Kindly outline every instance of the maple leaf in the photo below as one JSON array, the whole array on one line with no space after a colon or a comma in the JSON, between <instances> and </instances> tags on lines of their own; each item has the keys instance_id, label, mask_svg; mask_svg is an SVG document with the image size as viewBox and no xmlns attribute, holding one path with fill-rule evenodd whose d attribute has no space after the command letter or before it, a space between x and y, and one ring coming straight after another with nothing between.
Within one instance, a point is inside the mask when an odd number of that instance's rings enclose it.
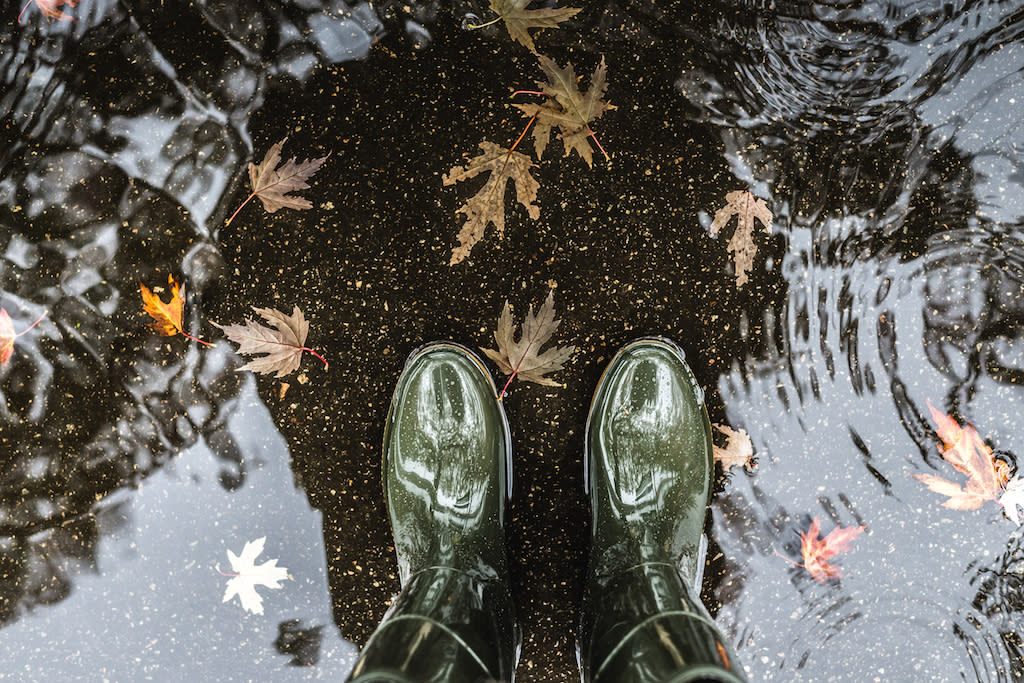
<instances>
[{"instance_id":1,"label":"maple leaf","mask_svg":"<svg viewBox=\"0 0 1024 683\"><path fill-rule=\"evenodd\" d=\"M304 345L309 328L308 324L299 308L295 305L291 316L273 309L252 307L254 311L274 327L272 328L246 318L244 325L223 325L212 323L222 330L229 340L239 345L238 352L242 354L267 354L249 361L237 371L249 370L265 374L276 372L276 377L282 377L299 368L302 351L309 352L321 360L327 370L329 364L318 352Z\"/></svg>"},{"instance_id":2,"label":"maple leaf","mask_svg":"<svg viewBox=\"0 0 1024 683\"><path fill-rule=\"evenodd\" d=\"M716 237L718 233L729 221L731 216L735 214L738 219L738 225L727 246L728 250L733 254L737 287L741 287L748 280L747 273L751 270L757 249L754 243L754 218L758 219L765 227L767 232L771 232L773 215L763 200L754 197L749 191L742 190L730 192L726 195L727 204L716 212L709 231L712 237Z\"/></svg>"},{"instance_id":3,"label":"maple leaf","mask_svg":"<svg viewBox=\"0 0 1024 683\"><path fill-rule=\"evenodd\" d=\"M528 381L549 386L558 386L558 383L543 375L562 369L564 363L570 359L576 350L575 346L553 347L540 354L541 347L547 343L561 321L555 318L553 292L549 292L548 296L535 317L531 305L523 323L519 341L515 341L510 304L506 301L494 335L498 350L480 348L484 353L496 363L502 371L510 376L498 397L503 397L508 386L516 376Z\"/></svg>"},{"instance_id":4,"label":"maple leaf","mask_svg":"<svg viewBox=\"0 0 1024 683\"><path fill-rule=\"evenodd\" d=\"M267 212L274 213L280 208L289 208L300 210L312 207L312 203L305 199L288 193L310 188L306 181L320 168L330 155L314 159L307 159L298 164L295 156L279 166L283 146L288 138L286 137L272 145L259 165L249 163L248 167L252 192L227 221L228 226L236 215L252 198L259 197Z\"/></svg>"},{"instance_id":5,"label":"maple leaf","mask_svg":"<svg viewBox=\"0 0 1024 683\"><path fill-rule=\"evenodd\" d=\"M68 21L74 21L73 17L64 12L58 8L66 4L74 9L80 0L29 0L19 14L17 21L20 23L23 15L30 5L35 4L46 18L48 23L53 19Z\"/></svg>"},{"instance_id":6,"label":"maple leaf","mask_svg":"<svg viewBox=\"0 0 1024 683\"><path fill-rule=\"evenodd\" d=\"M564 147L564 157L574 150L592 167L592 150L586 138L592 137L604 155L608 156L598 142L589 124L598 118L606 111L617 107L603 100L606 87L606 65L604 57L591 77L589 89L584 93L578 89L578 78L570 61L564 69L546 56L538 55L541 66L548 78L548 83L537 81L539 89L549 98L542 104L515 104L525 115L537 118L534 130L535 151L539 160L549 141L552 128L557 127Z\"/></svg>"},{"instance_id":7,"label":"maple leaf","mask_svg":"<svg viewBox=\"0 0 1024 683\"><path fill-rule=\"evenodd\" d=\"M166 304L157 295L139 281L140 292L144 303L143 313L150 315L154 320L148 324L160 336L173 336L179 333L190 339L208 346L213 344L193 336L185 331L182 323L185 287L174 280L173 275L168 275L168 283L171 289L171 298Z\"/></svg>"},{"instance_id":8,"label":"maple leaf","mask_svg":"<svg viewBox=\"0 0 1024 683\"><path fill-rule=\"evenodd\" d=\"M231 550L226 551L234 574L219 573L233 577L228 580L222 602L226 602L237 595L244 609L255 614L263 614L262 598L255 589L257 585L273 589L282 589L280 582L288 578L287 568L276 566L277 558L256 565L255 560L263 551L266 538L264 537L246 543L240 555L236 556Z\"/></svg>"},{"instance_id":9,"label":"maple leaf","mask_svg":"<svg viewBox=\"0 0 1024 683\"><path fill-rule=\"evenodd\" d=\"M580 12L581 8L548 8L526 9L531 0L490 0L489 4L492 11L499 15L499 19L504 21L509 34L512 39L521 43L532 52L536 53L536 48L527 29L557 28L559 23L568 19Z\"/></svg>"},{"instance_id":10,"label":"maple leaf","mask_svg":"<svg viewBox=\"0 0 1024 683\"><path fill-rule=\"evenodd\" d=\"M20 332L15 334L12 319L5 309L0 308L0 368L5 367L13 356L15 340L26 333L40 323L47 314L46 310L30 325Z\"/></svg>"},{"instance_id":11,"label":"maple leaf","mask_svg":"<svg viewBox=\"0 0 1024 683\"><path fill-rule=\"evenodd\" d=\"M733 467L739 465L749 469L755 467L752 442L748 434L742 429L734 430L727 425L712 423L714 427L728 439L724 448L713 444L713 460L722 464L723 471L727 472Z\"/></svg>"},{"instance_id":12,"label":"maple leaf","mask_svg":"<svg viewBox=\"0 0 1024 683\"><path fill-rule=\"evenodd\" d=\"M1024 524L1024 514L1020 511L1024 510L1024 480L1017 474L1007 485L998 502L1003 506L1006 515L1019 526Z\"/></svg>"},{"instance_id":13,"label":"maple leaf","mask_svg":"<svg viewBox=\"0 0 1024 683\"><path fill-rule=\"evenodd\" d=\"M477 194L467 200L455 213L464 213L467 219L457 236L461 245L453 249L449 265L457 264L466 258L475 244L481 239L488 224L493 223L500 237L504 236L505 216L505 191L509 180L513 181L516 191L516 199L527 211L531 219L539 219L540 209L535 203L540 184L529 174L534 165L528 156L499 146L485 140L479 144L484 153L472 159L465 167L455 166L442 178L443 185L447 186L485 172L491 173L487 181Z\"/></svg>"},{"instance_id":14,"label":"maple leaf","mask_svg":"<svg viewBox=\"0 0 1024 683\"><path fill-rule=\"evenodd\" d=\"M954 509L967 510L980 508L986 501L997 501L1002 485L992 450L986 445L972 425L960 427L953 418L935 409L929 401L928 406L933 420L936 424L936 433L943 442L939 449L941 456L956 469L969 477L965 487L936 475L926 474L913 474L915 478L924 483L931 490L949 498L941 505Z\"/></svg>"},{"instance_id":15,"label":"maple leaf","mask_svg":"<svg viewBox=\"0 0 1024 683\"><path fill-rule=\"evenodd\" d=\"M865 527L837 527L824 537L819 539L820 529L820 518L815 517L807 531L800 533L801 539L801 553L803 562L800 566L804 567L817 582L825 584L827 580L841 578L842 572L828 561L837 554L850 549L850 544L861 534Z\"/></svg>"}]
</instances>

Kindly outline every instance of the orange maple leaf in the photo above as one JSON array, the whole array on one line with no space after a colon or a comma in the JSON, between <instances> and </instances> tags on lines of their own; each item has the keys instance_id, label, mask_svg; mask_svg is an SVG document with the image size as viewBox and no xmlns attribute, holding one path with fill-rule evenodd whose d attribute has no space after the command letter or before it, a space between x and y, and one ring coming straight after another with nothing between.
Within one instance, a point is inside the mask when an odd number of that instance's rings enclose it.
<instances>
[{"instance_id":1,"label":"orange maple leaf","mask_svg":"<svg viewBox=\"0 0 1024 683\"><path fill-rule=\"evenodd\" d=\"M171 299L165 304L160 297L139 281L140 292L144 303L143 312L154 319L148 325L161 336L173 336L179 333L188 338L211 347L212 344L192 336L184 330L182 321L184 300L184 285L179 285L170 274L167 281L171 289Z\"/></svg>"},{"instance_id":2,"label":"orange maple leaf","mask_svg":"<svg viewBox=\"0 0 1024 683\"><path fill-rule=\"evenodd\" d=\"M828 561L837 554L850 549L850 544L861 534L865 527L837 527L824 537L819 539L820 529L820 518L815 517L807 531L801 533L801 551L803 562L800 566L804 567L817 582L825 584L829 579L838 579L843 575L840 569Z\"/></svg>"},{"instance_id":3,"label":"orange maple leaf","mask_svg":"<svg viewBox=\"0 0 1024 683\"><path fill-rule=\"evenodd\" d=\"M48 23L53 19L69 21L74 21L74 18L60 10L59 7L66 4L71 7L75 7L80 0L29 0L23 8L17 19L19 23L28 7L34 2L46 18Z\"/></svg>"},{"instance_id":4,"label":"orange maple leaf","mask_svg":"<svg viewBox=\"0 0 1024 683\"><path fill-rule=\"evenodd\" d=\"M45 310L39 318L21 332L15 333L12 320L4 308L0 308L0 368L5 367L9 362L13 354L15 341L18 337L23 335L38 324L46 315Z\"/></svg>"},{"instance_id":5,"label":"orange maple leaf","mask_svg":"<svg viewBox=\"0 0 1024 683\"><path fill-rule=\"evenodd\" d=\"M936 433L942 442L938 449L944 459L960 472L969 476L965 486L931 474L913 474L931 490L948 498L941 505L954 509L967 510L980 508L986 501L998 501L999 495L1009 478L1009 468L1007 464L994 458L992 449L987 446L971 424L961 428L953 418L936 409L929 400L927 404L936 427Z\"/></svg>"}]
</instances>

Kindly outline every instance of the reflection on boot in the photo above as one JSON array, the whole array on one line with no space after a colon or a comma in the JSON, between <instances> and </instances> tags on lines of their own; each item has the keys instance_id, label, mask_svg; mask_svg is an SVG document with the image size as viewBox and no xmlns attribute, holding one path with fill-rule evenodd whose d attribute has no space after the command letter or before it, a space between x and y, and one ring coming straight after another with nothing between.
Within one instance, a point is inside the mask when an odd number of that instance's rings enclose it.
<instances>
[{"instance_id":1,"label":"reflection on boot","mask_svg":"<svg viewBox=\"0 0 1024 683\"><path fill-rule=\"evenodd\" d=\"M507 585L496 581L483 581L451 568L429 568L413 576L407 584L362 652L351 675L352 682L387 681L418 683L511 680L510 664L514 660L508 635L514 630Z\"/></svg>"}]
</instances>

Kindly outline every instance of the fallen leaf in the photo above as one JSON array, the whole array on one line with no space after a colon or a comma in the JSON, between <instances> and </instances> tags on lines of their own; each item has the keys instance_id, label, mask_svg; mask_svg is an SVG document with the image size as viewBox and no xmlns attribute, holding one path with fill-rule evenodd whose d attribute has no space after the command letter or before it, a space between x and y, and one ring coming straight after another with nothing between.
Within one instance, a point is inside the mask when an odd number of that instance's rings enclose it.
<instances>
[{"instance_id":1,"label":"fallen leaf","mask_svg":"<svg viewBox=\"0 0 1024 683\"><path fill-rule=\"evenodd\" d=\"M850 549L850 544L861 534L865 527L836 527L827 536L819 539L820 529L820 519L816 516L806 532L801 532L801 553L803 561L802 565L818 583L825 583L830 579L841 578L842 574L839 568L833 565L828 561L837 554Z\"/></svg>"},{"instance_id":2,"label":"fallen leaf","mask_svg":"<svg viewBox=\"0 0 1024 683\"><path fill-rule=\"evenodd\" d=\"M1024 480L1017 474L1007 485L998 502L1002 505L1007 516L1019 526L1024 524L1024 485Z\"/></svg>"},{"instance_id":3,"label":"fallen leaf","mask_svg":"<svg viewBox=\"0 0 1024 683\"><path fill-rule=\"evenodd\" d=\"M308 324L299 308L295 305L291 316L270 308L253 308L272 328L247 318L244 325L223 325L212 323L222 330L229 340L239 345L238 352L242 354L268 354L254 359L237 369L239 371L248 370L265 374L276 372L276 377L282 377L299 368L302 351L309 352L321 360L327 369L328 363L319 353L304 345L309 328Z\"/></svg>"},{"instance_id":4,"label":"fallen leaf","mask_svg":"<svg viewBox=\"0 0 1024 683\"><path fill-rule=\"evenodd\" d=\"M756 198L747 190L729 192L726 196L727 205L717 211L710 227L710 234L713 238L729 221L731 216L735 214L738 220L738 225L727 246L728 250L733 254L737 287L742 287L748 280L747 273L751 270L757 249L754 240L755 218L761 222L767 232L771 232L773 215L763 200Z\"/></svg>"},{"instance_id":5,"label":"fallen leaf","mask_svg":"<svg viewBox=\"0 0 1024 683\"><path fill-rule=\"evenodd\" d=\"M320 167L330 155L314 159L307 159L298 164L295 156L279 166L283 146L288 138L286 137L272 145L259 165L250 163L248 167L252 192L226 222L229 224L243 207L254 197L259 197L267 212L272 213L283 207L301 210L310 208L313 204L305 198L287 194L310 188L306 182Z\"/></svg>"},{"instance_id":6,"label":"fallen leaf","mask_svg":"<svg viewBox=\"0 0 1024 683\"><path fill-rule=\"evenodd\" d=\"M490 7L504 22L511 38L527 47L532 52L536 53L536 48L527 29L533 29L556 28L560 22L565 21L582 10L578 8L548 8L526 9L532 0L490 0Z\"/></svg>"},{"instance_id":7,"label":"fallen leaf","mask_svg":"<svg viewBox=\"0 0 1024 683\"><path fill-rule=\"evenodd\" d=\"M510 306L506 301L494 335L498 350L480 348L484 353L496 363L503 373L511 375L498 397L503 397L506 389L516 376L528 381L549 386L558 386L558 383L544 376L548 373L562 369L564 363L568 361L576 350L575 346L553 347L540 354L540 348L546 344L560 323L555 317L553 298L553 292L549 292L548 296L535 317L531 305L524 320L518 342L514 340L515 333Z\"/></svg>"},{"instance_id":8,"label":"fallen leaf","mask_svg":"<svg viewBox=\"0 0 1024 683\"><path fill-rule=\"evenodd\" d=\"M457 264L466 258L475 244L481 239L488 224L493 223L500 237L504 236L505 216L505 191L509 180L513 181L516 191L516 199L527 210L529 217L535 220L540 216L540 208L535 204L539 183L529 174L534 165L529 157L523 154L505 149L488 141L479 143L483 153L472 159L466 167L453 167L448 174L442 177L443 184L447 186L485 172L491 173L487 181L477 194L467 200L456 212L465 214L467 220L456 237L461 245L453 249L449 265Z\"/></svg>"},{"instance_id":9,"label":"fallen leaf","mask_svg":"<svg viewBox=\"0 0 1024 683\"><path fill-rule=\"evenodd\" d=\"M144 303L143 312L154 319L148 325L161 336L173 336L179 333L188 338L208 346L213 346L210 343L193 336L184 330L182 321L185 290L184 285L179 285L170 274L167 279L171 290L171 297L167 304L163 302L160 297L139 281L140 292Z\"/></svg>"},{"instance_id":10,"label":"fallen leaf","mask_svg":"<svg viewBox=\"0 0 1024 683\"><path fill-rule=\"evenodd\" d=\"M748 434L742 429L734 430L727 425L712 423L714 427L727 438L726 444L723 448L713 444L713 460L722 464L724 472L728 472L733 466L743 466L749 470L755 467L752 442Z\"/></svg>"},{"instance_id":11,"label":"fallen leaf","mask_svg":"<svg viewBox=\"0 0 1024 683\"><path fill-rule=\"evenodd\" d=\"M0 368L5 367L13 356L15 340L26 333L42 321L47 314L45 311L31 324L19 333L15 333L12 320L10 316L5 309L0 308Z\"/></svg>"},{"instance_id":12,"label":"fallen leaf","mask_svg":"<svg viewBox=\"0 0 1024 683\"><path fill-rule=\"evenodd\" d=\"M58 9L65 4L73 8L77 6L79 0L29 0L19 14L18 21L20 24L22 17L29 6L34 3L46 18L48 23L53 19L68 21L74 21L73 17Z\"/></svg>"},{"instance_id":13,"label":"fallen leaf","mask_svg":"<svg viewBox=\"0 0 1024 683\"><path fill-rule=\"evenodd\" d=\"M931 490L949 498L941 504L952 509L968 510L980 508L987 501L998 501L1002 486L997 470L993 451L986 445L972 425L960 427L953 418L935 409L929 401L928 406L933 420L936 424L936 433L943 443L938 447L942 457L957 470L969 477L965 487L936 475L926 474L913 474L915 478L922 482Z\"/></svg>"},{"instance_id":14,"label":"fallen leaf","mask_svg":"<svg viewBox=\"0 0 1024 683\"><path fill-rule=\"evenodd\" d=\"M533 133L537 158L541 158L549 140L552 128L557 127L563 144L565 157L574 149L590 167L592 163L592 151L587 139L591 136L604 154L589 124L598 118L606 111L616 107L603 99L606 87L606 66L604 57L591 77L589 89L585 92L578 90L579 79L575 74L573 65L569 62L565 68L559 67L557 63L543 55L538 55L541 67L548 78L548 82L537 81L537 85L548 98L543 104L515 104L526 116L537 118Z\"/></svg>"},{"instance_id":15,"label":"fallen leaf","mask_svg":"<svg viewBox=\"0 0 1024 683\"><path fill-rule=\"evenodd\" d=\"M222 602L226 602L237 595L244 609L255 614L263 614L262 598L255 589L257 585L273 589L282 589L280 582L288 578L287 568L276 566L277 559L268 560L259 565L255 565L255 560L263 551L266 538L264 537L245 544L240 555L236 556L231 550L226 551L234 574L221 574L233 577L228 580Z\"/></svg>"},{"instance_id":16,"label":"fallen leaf","mask_svg":"<svg viewBox=\"0 0 1024 683\"><path fill-rule=\"evenodd\" d=\"M139 283L141 295L144 303L143 312L151 316L154 321L147 324L160 336L174 336L183 330L182 323L184 299L184 287L179 285L172 275L168 275L168 282L171 292L171 298L166 304L143 283Z\"/></svg>"}]
</instances>

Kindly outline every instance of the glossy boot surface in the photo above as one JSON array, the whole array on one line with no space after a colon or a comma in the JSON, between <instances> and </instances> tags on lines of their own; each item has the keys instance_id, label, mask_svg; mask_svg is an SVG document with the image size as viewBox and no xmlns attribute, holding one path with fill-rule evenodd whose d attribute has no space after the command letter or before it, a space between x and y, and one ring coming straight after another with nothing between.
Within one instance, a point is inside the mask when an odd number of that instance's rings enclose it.
<instances>
[{"instance_id":1,"label":"glossy boot surface","mask_svg":"<svg viewBox=\"0 0 1024 683\"><path fill-rule=\"evenodd\" d=\"M703 529L709 501L713 471L710 427L700 387L684 360L682 351L668 340L647 337L626 345L609 364L595 392L588 420L585 459L592 514L592 543L581 629L582 679L612 683L688 681L743 681L742 667L697 597L703 566Z\"/></svg>"},{"instance_id":2,"label":"glossy boot surface","mask_svg":"<svg viewBox=\"0 0 1024 683\"><path fill-rule=\"evenodd\" d=\"M363 650L352 673L352 681L459 681L512 680L518 639L511 602L504 546L504 508L510 486L510 437L507 421L489 374L477 356L457 345L435 342L412 354L397 384L386 424L383 454L384 491L394 535L402 591Z\"/></svg>"}]
</instances>

